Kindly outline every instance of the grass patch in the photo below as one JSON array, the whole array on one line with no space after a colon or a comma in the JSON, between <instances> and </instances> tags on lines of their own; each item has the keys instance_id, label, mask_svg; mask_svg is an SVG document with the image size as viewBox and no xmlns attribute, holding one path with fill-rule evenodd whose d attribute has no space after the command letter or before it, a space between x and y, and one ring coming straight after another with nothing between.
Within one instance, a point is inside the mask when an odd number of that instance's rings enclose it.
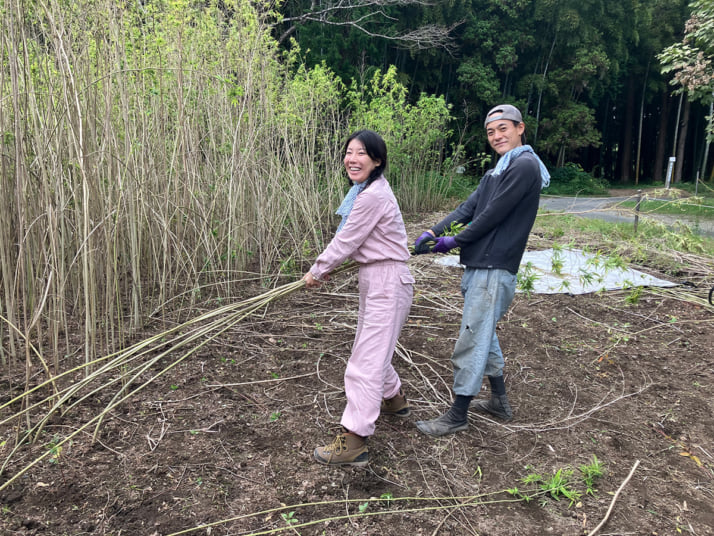
<instances>
[{"instance_id":1,"label":"grass patch","mask_svg":"<svg viewBox=\"0 0 714 536\"><path fill-rule=\"evenodd\" d=\"M714 239L696 234L688 227L683 225L672 228L652 220L640 221L636 234L632 223L612 223L601 220L539 211L529 244L530 248L549 248L555 240L563 245L588 251L620 256L626 262L651 267L667 274L681 274L690 255L699 257L696 264L705 263L701 271L711 273L714 268Z\"/></svg>"},{"instance_id":2,"label":"grass patch","mask_svg":"<svg viewBox=\"0 0 714 536\"><path fill-rule=\"evenodd\" d=\"M562 167L551 171L551 181L549 187L544 189L543 193L548 195L583 196L604 196L608 195L609 184L607 181L594 177L582 169L579 165L573 163L569 163Z\"/></svg>"},{"instance_id":3,"label":"grass patch","mask_svg":"<svg viewBox=\"0 0 714 536\"><path fill-rule=\"evenodd\" d=\"M674 199L653 199L645 196L640 204L640 211L644 214L661 214L678 215L696 217L702 217L714 219L714 197L691 196L693 197ZM635 209L636 201L626 201L620 204L622 207Z\"/></svg>"}]
</instances>

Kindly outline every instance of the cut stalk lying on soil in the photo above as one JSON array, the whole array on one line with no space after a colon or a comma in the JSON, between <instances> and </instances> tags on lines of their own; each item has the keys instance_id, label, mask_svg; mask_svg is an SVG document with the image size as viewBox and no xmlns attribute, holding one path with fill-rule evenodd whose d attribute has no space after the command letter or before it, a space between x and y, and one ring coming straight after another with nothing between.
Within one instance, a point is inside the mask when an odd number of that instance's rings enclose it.
<instances>
[{"instance_id":1,"label":"cut stalk lying on soil","mask_svg":"<svg viewBox=\"0 0 714 536\"><path fill-rule=\"evenodd\" d=\"M614 506L620 494L632 477L640 462L639 460L636 460L628 475L615 493L612 499L609 507L606 514L602 520L587 536L595 536L600 530L607 522Z\"/></svg>"},{"instance_id":2,"label":"cut stalk lying on soil","mask_svg":"<svg viewBox=\"0 0 714 536\"><path fill-rule=\"evenodd\" d=\"M419 508L393 509L377 512L362 512L317 519L287 527L283 526L278 528L262 530L258 532L243 533L247 536L253 536L273 534L292 529L302 528L332 521L337 521L367 517L430 511L450 511L455 509L499 503L517 503L523 500L519 498L498 499L501 494L510 494L508 489L476 495L466 496L432 497L395 497L387 499L380 498L360 499L346 499L338 501L324 501L282 506L238 516L189 528L181 531L168 534L167 536L179 536L207 530L233 522L254 518L265 518L275 513L292 511L301 508L336 505L375 503L379 504L396 502L449 502L458 504L440 504L436 506L427 506ZM525 493L532 497L546 496L547 492L542 489L535 489Z\"/></svg>"},{"instance_id":3,"label":"cut stalk lying on soil","mask_svg":"<svg viewBox=\"0 0 714 536\"><path fill-rule=\"evenodd\" d=\"M31 439L36 441L44 426L52 416L59 413L63 415L98 392L104 392L118 383L122 384L102 411L57 444L58 448L89 426L94 425L93 442L97 439L98 432L106 415L182 362L208 343L242 320L273 302L306 286L302 279L280 286L260 295L218 308L164 332L141 341L124 350L86 364L52 378L14 398L0 407L2 409L18 402L25 402L31 394L70 373L85 369L91 365L109 359L102 367L66 388L2 420L0 424L5 424L21 417L41 405L55 400L52 407L33 425L25 433L8 455L0 468L2 474L22 444ZM130 386L152 367L180 349L186 349L185 353L171 362L144 382L130 390ZM52 452L48 451L20 469L17 473L0 486L1 491ZM152 354L161 349L159 354L134 366L129 370L102 383L107 374ZM356 269L358 263L348 262L333 271L333 276ZM64 408L65 402L78 397L70 406ZM167 342L166 337L176 335Z\"/></svg>"}]
</instances>

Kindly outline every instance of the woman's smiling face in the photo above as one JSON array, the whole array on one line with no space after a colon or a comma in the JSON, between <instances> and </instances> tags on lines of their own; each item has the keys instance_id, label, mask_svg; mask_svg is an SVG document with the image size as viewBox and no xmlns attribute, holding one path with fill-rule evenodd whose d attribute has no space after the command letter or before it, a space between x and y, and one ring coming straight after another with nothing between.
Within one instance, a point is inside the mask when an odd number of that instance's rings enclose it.
<instances>
[{"instance_id":1,"label":"woman's smiling face","mask_svg":"<svg viewBox=\"0 0 714 536\"><path fill-rule=\"evenodd\" d=\"M355 138L349 142L345 152L344 163L348 176L353 183L358 184L367 180L375 168L381 164L380 160L374 161L368 154L363 144L360 140Z\"/></svg>"}]
</instances>

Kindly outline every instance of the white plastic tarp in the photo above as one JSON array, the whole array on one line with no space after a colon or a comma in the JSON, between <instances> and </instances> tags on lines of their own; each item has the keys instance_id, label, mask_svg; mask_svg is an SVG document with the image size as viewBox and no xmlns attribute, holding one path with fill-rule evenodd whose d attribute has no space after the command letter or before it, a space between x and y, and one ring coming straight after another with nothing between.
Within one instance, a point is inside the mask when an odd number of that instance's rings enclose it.
<instances>
[{"instance_id":1,"label":"white plastic tarp","mask_svg":"<svg viewBox=\"0 0 714 536\"><path fill-rule=\"evenodd\" d=\"M574 249L550 249L538 251L525 251L519 271L520 278L529 278L532 284L532 292L544 294L564 293L569 294L580 294L645 286L669 287L676 286L676 283L661 279L628 267L619 266L614 260L601 254L593 254ZM434 262L448 266L460 267L458 255L438 256ZM519 287L516 292L522 292Z\"/></svg>"}]
</instances>

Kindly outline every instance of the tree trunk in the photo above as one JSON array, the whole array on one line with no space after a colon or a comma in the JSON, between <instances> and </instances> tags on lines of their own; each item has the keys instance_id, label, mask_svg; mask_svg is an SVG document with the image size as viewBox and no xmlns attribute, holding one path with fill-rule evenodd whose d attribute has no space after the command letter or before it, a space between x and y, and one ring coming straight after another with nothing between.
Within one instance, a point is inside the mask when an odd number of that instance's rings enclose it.
<instances>
[{"instance_id":1,"label":"tree trunk","mask_svg":"<svg viewBox=\"0 0 714 536\"><path fill-rule=\"evenodd\" d=\"M625 117L623 123L623 129L622 144L619 150L621 166L620 167L620 183L626 183L630 182L631 178L633 135L635 100L635 86L634 79L631 75L628 80L627 89L627 102L625 112Z\"/></svg>"},{"instance_id":2,"label":"tree trunk","mask_svg":"<svg viewBox=\"0 0 714 536\"><path fill-rule=\"evenodd\" d=\"M680 124L681 126L677 150L677 160L675 166L674 179L672 180L676 183L682 183L682 174L687 134L691 105L689 100L685 99L682 119Z\"/></svg>"},{"instance_id":3,"label":"tree trunk","mask_svg":"<svg viewBox=\"0 0 714 536\"><path fill-rule=\"evenodd\" d=\"M639 118L639 122L637 144L637 149L635 169L635 185L639 184L642 137L644 110L645 98L647 90L647 81L649 73L649 61L648 63L643 86L640 107Z\"/></svg>"},{"instance_id":4,"label":"tree trunk","mask_svg":"<svg viewBox=\"0 0 714 536\"><path fill-rule=\"evenodd\" d=\"M565 163L566 149L566 148L565 144L561 145L559 150L558 153L556 167L559 168L564 167Z\"/></svg>"},{"instance_id":5,"label":"tree trunk","mask_svg":"<svg viewBox=\"0 0 714 536\"><path fill-rule=\"evenodd\" d=\"M538 135L538 128L540 120L540 113L543 91L545 83L548 67L553 51L556 42L557 36L557 31L556 31L552 42L550 51L544 67L542 81L542 85L539 91L536 114L536 125L534 133L533 146L534 150L536 147Z\"/></svg>"},{"instance_id":6,"label":"tree trunk","mask_svg":"<svg viewBox=\"0 0 714 536\"><path fill-rule=\"evenodd\" d=\"M709 113L706 130L705 131L705 148L701 166L700 174L701 180L705 180L708 157L710 147L709 134L712 129L712 118L714 117L714 91L711 98L713 99L710 103L709 108Z\"/></svg>"},{"instance_id":7,"label":"tree trunk","mask_svg":"<svg viewBox=\"0 0 714 536\"><path fill-rule=\"evenodd\" d=\"M661 96L660 119L657 136L656 152L652 177L653 182L664 182L664 167L666 146L668 117L670 110L670 102L669 97L666 91L662 91Z\"/></svg>"}]
</instances>

